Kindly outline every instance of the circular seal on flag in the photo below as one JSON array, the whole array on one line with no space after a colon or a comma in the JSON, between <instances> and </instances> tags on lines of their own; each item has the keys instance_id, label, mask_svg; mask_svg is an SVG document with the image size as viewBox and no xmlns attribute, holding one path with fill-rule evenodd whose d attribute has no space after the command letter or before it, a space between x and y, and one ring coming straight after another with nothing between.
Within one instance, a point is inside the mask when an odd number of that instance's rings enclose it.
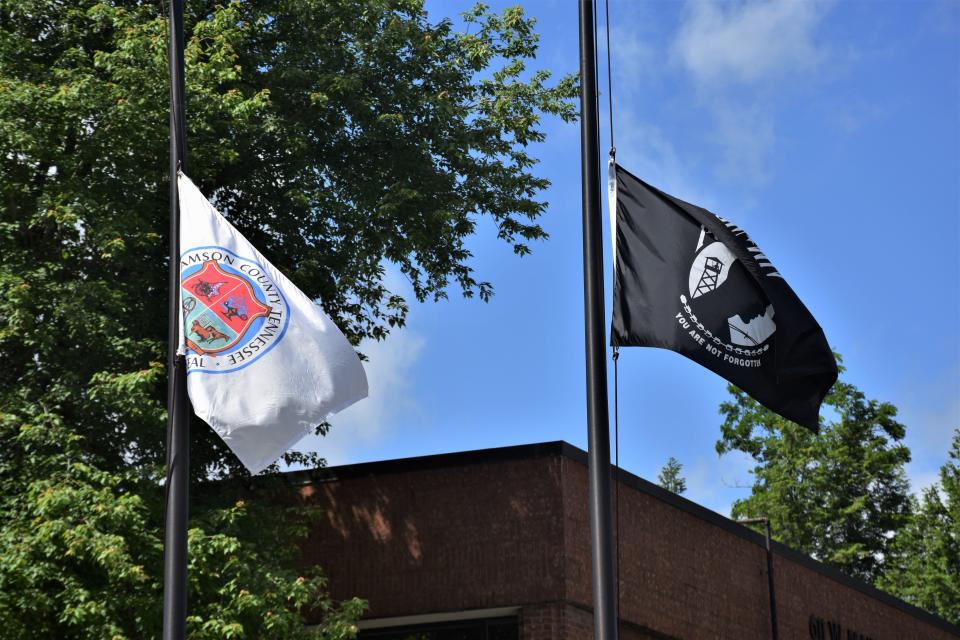
<instances>
[{"instance_id":1,"label":"circular seal on flag","mask_svg":"<svg viewBox=\"0 0 960 640\"><path fill-rule=\"evenodd\" d=\"M724 333L731 343L747 348L755 348L765 343L775 333L774 308L757 291L744 267L736 268L737 259L728 247L717 241L704 244L695 255L688 277L688 289L692 306L699 309L700 318L711 318L715 333ZM687 303L686 296L681 296L683 304Z\"/></svg>"},{"instance_id":2,"label":"circular seal on flag","mask_svg":"<svg viewBox=\"0 0 960 640\"><path fill-rule=\"evenodd\" d=\"M208 246L189 249L181 254L180 289L184 336L187 352L187 372L228 373L250 365L267 353L281 341L289 324L289 306L276 282L262 265L254 260L240 256L222 247Z\"/></svg>"},{"instance_id":3,"label":"circular seal on flag","mask_svg":"<svg viewBox=\"0 0 960 640\"><path fill-rule=\"evenodd\" d=\"M679 296L682 309L677 315L677 321L686 333L703 349L727 364L748 368L763 367L763 358L771 348L773 335L776 331L775 309L753 282L750 275L734 254L724 243L709 239L705 229L701 228L700 239L688 274L686 291Z\"/></svg>"}]
</instances>

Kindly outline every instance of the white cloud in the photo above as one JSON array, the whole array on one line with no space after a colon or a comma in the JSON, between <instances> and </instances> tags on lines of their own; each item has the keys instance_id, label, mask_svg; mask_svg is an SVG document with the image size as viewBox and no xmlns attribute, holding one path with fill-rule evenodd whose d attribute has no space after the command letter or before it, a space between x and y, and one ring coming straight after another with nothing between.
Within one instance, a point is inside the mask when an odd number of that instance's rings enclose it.
<instances>
[{"instance_id":1,"label":"white cloud","mask_svg":"<svg viewBox=\"0 0 960 640\"><path fill-rule=\"evenodd\" d=\"M764 0L751 2L723 4L701 1L689 3L686 19L674 43L673 53L703 86L714 86L735 81L741 83L757 83L779 78L792 72L809 70L824 60L825 52L815 41L815 31L824 13L823 4L804 0Z\"/></svg>"},{"instance_id":2,"label":"white cloud","mask_svg":"<svg viewBox=\"0 0 960 640\"><path fill-rule=\"evenodd\" d=\"M919 473L910 474L910 492L920 498L926 489L938 483L940 479L938 470L932 470Z\"/></svg>"},{"instance_id":3,"label":"white cloud","mask_svg":"<svg viewBox=\"0 0 960 640\"><path fill-rule=\"evenodd\" d=\"M867 126L890 115L892 109L889 105L885 106L863 100L855 100L843 104L834 111L831 117L832 123L844 133L849 135L857 133Z\"/></svg>"},{"instance_id":4,"label":"white cloud","mask_svg":"<svg viewBox=\"0 0 960 640\"><path fill-rule=\"evenodd\" d=\"M619 129L617 136L617 155L619 164L630 167L633 172L668 192L682 198L696 200L691 182L687 179L689 158L681 158L673 144L660 128L640 121L632 111L623 110L616 113L616 123Z\"/></svg>"},{"instance_id":5,"label":"white cloud","mask_svg":"<svg viewBox=\"0 0 960 640\"><path fill-rule=\"evenodd\" d=\"M906 443L911 449L912 461L906 466L911 492L918 494L938 480L940 467L947 462L955 428L960 428L960 384L953 368L948 378L937 383L931 383L919 394L903 403L898 418L907 428Z\"/></svg>"},{"instance_id":6,"label":"white cloud","mask_svg":"<svg viewBox=\"0 0 960 640\"><path fill-rule=\"evenodd\" d=\"M642 121L633 110L619 108L615 114L617 130L617 159L618 163L651 184L679 198L708 208L719 209L720 202L712 193L695 180L697 164L702 160L691 153L680 153L668 135L659 127Z\"/></svg>"},{"instance_id":7,"label":"white cloud","mask_svg":"<svg viewBox=\"0 0 960 640\"><path fill-rule=\"evenodd\" d=\"M771 177L771 158L777 142L775 113L776 101L784 93L776 91L785 78L816 69L827 59L827 49L818 42L816 30L826 12L826 4L788 0L755 0L726 4L689 2L675 35L664 42L636 27L611 27L618 158L666 191L710 207L690 185L698 163L713 168L718 176L744 187L764 185ZM645 122L654 109L645 102L653 87L673 86L678 68L692 79L699 104L689 109L704 109L706 129L701 135L715 147L717 157L694 157L686 150L681 155L661 128ZM605 58L605 36L601 34L601 59Z\"/></svg>"},{"instance_id":8,"label":"white cloud","mask_svg":"<svg viewBox=\"0 0 960 640\"><path fill-rule=\"evenodd\" d=\"M668 134L663 129L646 121L638 106L643 105L651 86L661 82L664 70L660 62L663 57L662 52L647 39L642 31L626 27L611 27L613 61L612 69L614 121L618 162L645 180L676 196L700 203L702 195L691 179L691 170L697 159L689 156L681 156ZM608 126L606 68L601 70L602 79L601 88L601 134L607 136ZM599 36L601 46L600 59L606 60L605 37L602 31Z\"/></svg>"},{"instance_id":9,"label":"white cloud","mask_svg":"<svg viewBox=\"0 0 960 640\"><path fill-rule=\"evenodd\" d=\"M717 102L712 109L717 126L714 136L722 152L722 160L718 170L722 177L734 180L745 178L751 180L756 184L764 184L770 177L770 160L775 146L776 138L772 113L756 105L750 106L724 102Z\"/></svg>"},{"instance_id":10,"label":"white cloud","mask_svg":"<svg viewBox=\"0 0 960 640\"><path fill-rule=\"evenodd\" d=\"M753 459L745 453L734 451L720 456L699 456L689 468L684 467L683 473L687 481L687 490L682 496L729 518L734 500L750 496L753 478L750 472L755 466Z\"/></svg>"},{"instance_id":11,"label":"white cloud","mask_svg":"<svg viewBox=\"0 0 960 640\"><path fill-rule=\"evenodd\" d=\"M722 160L717 166L720 177L760 186L770 179L770 161L777 142L775 116L776 99L787 78L792 80L821 66L828 56L827 48L817 41L817 30L826 12L826 3L795 0L758 0L721 4L699 0L688 3L684 20L671 46L671 58L692 76L702 102L713 119L715 128L713 138L721 151Z\"/></svg>"},{"instance_id":12,"label":"white cloud","mask_svg":"<svg viewBox=\"0 0 960 640\"><path fill-rule=\"evenodd\" d=\"M422 410L416 399L416 380L413 375L413 370L426 343L425 338L409 328L392 330L384 342L368 341L361 343L359 349L368 359L364 363L369 389L369 396L330 418L332 428L326 436L307 436L293 448L298 451L315 451L331 465L343 464L356 459L356 453L390 437L394 428L405 422L420 419ZM412 286L394 265L386 264L384 282L389 290L403 296L408 300L413 298Z\"/></svg>"},{"instance_id":13,"label":"white cloud","mask_svg":"<svg viewBox=\"0 0 960 640\"><path fill-rule=\"evenodd\" d=\"M424 338L408 330L393 331L386 341L362 344L360 349L369 359L364 363L369 385L369 396L338 414L331 417L332 430L324 437L308 437L298 446L298 450L315 450L332 465L349 462L352 452L389 437L392 428L401 419L417 416L421 410L414 396L414 383L411 373L426 342Z\"/></svg>"},{"instance_id":14,"label":"white cloud","mask_svg":"<svg viewBox=\"0 0 960 640\"><path fill-rule=\"evenodd\" d=\"M646 35L630 25L629 27L611 26L611 52L614 58L611 68L615 105L621 102L625 94L632 98L642 97L644 93L643 88L660 81L662 55L656 46L646 39ZM601 77L601 93L607 89L606 48L606 32L602 26L597 36L600 44L598 73ZM601 102L606 102L606 96L601 94Z\"/></svg>"},{"instance_id":15,"label":"white cloud","mask_svg":"<svg viewBox=\"0 0 960 640\"><path fill-rule=\"evenodd\" d=\"M926 11L921 23L927 33L938 35L956 36L960 31L960 5L954 0L936 0L936 1L924 3L923 7Z\"/></svg>"}]
</instances>

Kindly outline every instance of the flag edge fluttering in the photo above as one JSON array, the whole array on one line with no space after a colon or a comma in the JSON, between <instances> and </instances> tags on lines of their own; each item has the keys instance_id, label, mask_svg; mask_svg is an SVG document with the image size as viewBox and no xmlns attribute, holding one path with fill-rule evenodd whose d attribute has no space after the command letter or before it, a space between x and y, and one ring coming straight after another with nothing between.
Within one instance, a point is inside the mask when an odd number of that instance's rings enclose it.
<instances>
[{"instance_id":1,"label":"flag edge fluttering","mask_svg":"<svg viewBox=\"0 0 960 640\"><path fill-rule=\"evenodd\" d=\"M792 354L782 353L781 335L773 335L773 367L777 385L788 384L812 390L803 397L812 404L815 400L816 411L794 411L789 407L775 408L716 369L694 358L679 348L675 337L654 339L652 330L638 332L627 316L623 281L632 272L622 257L623 248L628 242L621 234L627 221L627 207L620 204L626 187L622 175L638 182L671 211L710 233L714 241L721 242L741 263L757 289L769 301L769 292L763 280L766 275L728 226L733 224L707 209L678 198L646 182L611 159L608 182L611 207L611 239L613 258L613 308L611 316L610 344L617 349L634 346L664 349L681 355L724 379L727 383L742 391L767 409L780 416L815 432L820 428L820 412L823 402L837 381L839 372L834 354L819 323L783 276L776 272L784 295L790 295L812 324L811 328L795 337L791 344L796 345L800 336L809 341L806 334L815 331L813 342L822 341L821 349L829 352L832 366L825 363L813 365L807 370L798 367L784 368L784 360ZM740 229L748 241L750 236Z\"/></svg>"}]
</instances>

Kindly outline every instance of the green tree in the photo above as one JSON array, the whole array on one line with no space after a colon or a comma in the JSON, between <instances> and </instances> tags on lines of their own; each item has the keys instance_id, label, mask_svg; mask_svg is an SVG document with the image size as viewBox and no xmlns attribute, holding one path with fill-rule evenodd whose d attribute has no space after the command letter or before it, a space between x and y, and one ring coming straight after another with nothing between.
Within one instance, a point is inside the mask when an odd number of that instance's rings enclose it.
<instances>
[{"instance_id":1,"label":"green tree","mask_svg":"<svg viewBox=\"0 0 960 640\"><path fill-rule=\"evenodd\" d=\"M162 554L162 537L157 522L161 493L144 488L132 472L105 472L86 462L81 438L65 428L61 419L41 410L19 425L14 439L4 444L28 453L14 468L4 456L0 474L4 520L0 526L0 622L5 640L31 640L37 638L148 638L160 636L162 585L158 577ZM292 563L296 541L302 538L311 514L302 508L283 509L240 500L224 505L225 494L212 504L194 500L195 516L189 532L190 562L190 614L188 626L192 640L243 638L342 640L356 636L356 621L366 605L356 598L339 604L326 597L326 580L316 569L299 576ZM309 611L321 612L321 627L307 631L302 613Z\"/></svg>"},{"instance_id":2,"label":"green tree","mask_svg":"<svg viewBox=\"0 0 960 640\"><path fill-rule=\"evenodd\" d=\"M166 32L159 2L0 0L0 376L0 621L6 637L154 637L159 613L160 482L164 464L168 158ZM383 283L388 266L404 273L419 301L444 299L452 289L487 300L493 287L472 271L466 241L482 216L493 221L498 236L522 256L546 234L536 221L547 207L536 194L549 183L536 175L529 145L543 140L542 117L574 118L575 77L551 83L548 72L526 69L538 49L534 23L516 7L497 14L480 5L465 16L465 33L448 20L429 21L420 0L254 0L249 2L196 0L186 6L187 168L195 182L260 250L333 317L357 345L362 338L382 339L405 319L409 303ZM256 552L262 521L277 522L271 548L293 544L308 514L295 505L265 519L224 495L224 501L192 504L190 637L291 637L303 609L325 611L327 637L349 636L357 602L340 609L324 599L322 578L292 573L290 555ZM205 425L193 423L190 467L196 483L245 474L240 465ZM317 456L299 456L287 460L319 465ZM22 626L36 620L34 634Z\"/></svg>"},{"instance_id":3,"label":"green tree","mask_svg":"<svg viewBox=\"0 0 960 640\"><path fill-rule=\"evenodd\" d=\"M682 477L681 473L683 465L674 457L671 456L658 474L658 482L659 486L679 495L685 492L687 487L685 478Z\"/></svg>"},{"instance_id":4,"label":"green tree","mask_svg":"<svg viewBox=\"0 0 960 640\"><path fill-rule=\"evenodd\" d=\"M913 499L913 514L909 522L894 538L887 569L878 586L902 598L955 624L960 624L960 429L955 429L948 460L940 469L939 483L925 489L921 497Z\"/></svg>"},{"instance_id":5,"label":"green tree","mask_svg":"<svg viewBox=\"0 0 960 640\"><path fill-rule=\"evenodd\" d=\"M780 541L865 581L874 582L883 572L890 548L890 537L907 523L910 505L904 465L911 459L909 449L902 443L906 428L895 419L898 410L892 404L869 399L851 383L838 381L823 402L832 418L823 422L818 436L766 409L734 386L728 387L733 399L720 405L724 420L716 447L719 454L735 450L749 454L755 463L751 496L733 503L733 518L769 516L774 536Z\"/></svg>"}]
</instances>

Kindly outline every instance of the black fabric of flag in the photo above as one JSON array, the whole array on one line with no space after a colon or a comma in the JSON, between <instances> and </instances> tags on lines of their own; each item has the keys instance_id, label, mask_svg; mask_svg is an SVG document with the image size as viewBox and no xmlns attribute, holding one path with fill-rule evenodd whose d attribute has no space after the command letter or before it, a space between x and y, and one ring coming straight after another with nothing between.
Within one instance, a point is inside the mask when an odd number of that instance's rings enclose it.
<instances>
[{"instance_id":1,"label":"black fabric of flag","mask_svg":"<svg viewBox=\"0 0 960 640\"><path fill-rule=\"evenodd\" d=\"M611 337L612 345L657 347L676 351L715 372L779 415L817 431L821 402L837 378L837 364L820 326L768 259L742 229L700 207L685 202L659 191L616 165L616 209L614 306Z\"/></svg>"}]
</instances>

